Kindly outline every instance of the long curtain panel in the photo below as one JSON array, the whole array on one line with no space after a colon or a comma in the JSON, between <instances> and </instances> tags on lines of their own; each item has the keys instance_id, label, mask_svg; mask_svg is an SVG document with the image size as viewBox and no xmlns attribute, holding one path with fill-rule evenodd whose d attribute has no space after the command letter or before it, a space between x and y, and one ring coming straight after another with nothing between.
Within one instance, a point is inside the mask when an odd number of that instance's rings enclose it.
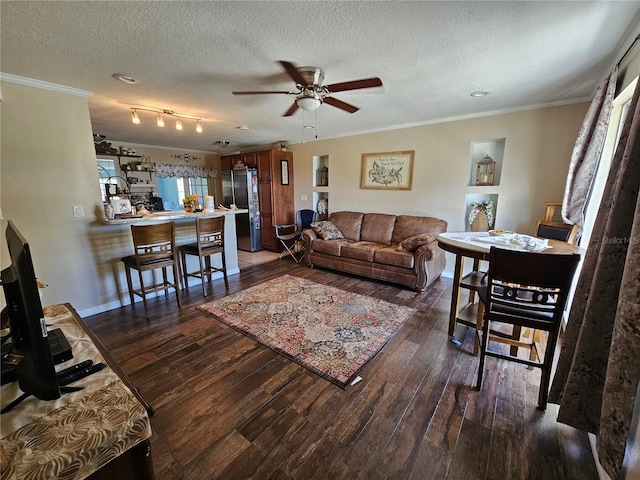
<instances>
[{"instance_id":1,"label":"long curtain panel","mask_svg":"<svg viewBox=\"0 0 640 480\"><path fill-rule=\"evenodd\" d=\"M598 89L586 115L573 150L568 173L562 207L562 215L565 222L583 227L586 204L588 200L604 145L610 120L613 100L615 96L616 83L618 74L618 67L614 66L608 77Z\"/></svg>"},{"instance_id":2,"label":"long curtain panel","mask_svg":"<svg viewBox=\"0 0 640 480\"><path fill-rule=\"evenodd\" d=\"M550 401L560 405L558 421L595 434L599 462L612 478L620 478L626 445L629 434L640 376L640 201L638 194L640 187L640 82L638 82L613 160L575 293L550 394Z\"/></svg>"}]
</instances>

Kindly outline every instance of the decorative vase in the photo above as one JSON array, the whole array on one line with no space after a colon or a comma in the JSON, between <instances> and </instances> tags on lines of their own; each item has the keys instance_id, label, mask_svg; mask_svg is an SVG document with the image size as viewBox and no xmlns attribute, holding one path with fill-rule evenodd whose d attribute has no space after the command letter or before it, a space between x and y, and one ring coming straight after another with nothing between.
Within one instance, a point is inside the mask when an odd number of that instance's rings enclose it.
<instances>
[{"instance_id":1,"label":"decorative vase","mask_svg":"<svg viewBox=\"0 0 640 480\"><path fill-rule=\"evenodd\" d=\"M479 211L476 215L473 221L470 226L470 230L473 232L485 232L489 230L489 226L487 214L483 211Z\"/></svg>"}]
</instances>

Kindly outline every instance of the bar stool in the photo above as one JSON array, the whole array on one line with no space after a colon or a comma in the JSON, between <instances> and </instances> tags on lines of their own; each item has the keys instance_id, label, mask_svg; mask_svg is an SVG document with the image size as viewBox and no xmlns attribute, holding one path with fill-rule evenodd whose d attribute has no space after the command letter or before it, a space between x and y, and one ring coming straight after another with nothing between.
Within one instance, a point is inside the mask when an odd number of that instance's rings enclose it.
<instances>
[{"instance_id":1,"label":"bar stool","mask_svg":"<svg viewBox=\"0 0 640 480\"><path fill-rule=\"evenodd\" d=\"M224 277L225 287L229 289L226 267L224 248L224 228L225 216L218 216L206 218L196 218L196 242L180 246L179 249L181 257L185 288L188 290L188 277L193 277L201 279L203 295L207 296L205 285L205 276L211 284L212 279L211 275L216 272L222 272ZM191 272L187 270L186 259L187 255L197 256L199 263L199 270ZM214 267L211 263L211 256L220 253L222 267Z\"/></svg>"},{"instance_id":2,"label":"bar stool","mask_svg":"<svg viewBox=\"0 0 640 480\"><path fill-rule=\"evenodd\" d=\"M134 295L142 296L145 314L145 318L149 319L146 297L148 293L162 291L166 292L164 297L168 297L168 290L172 288L175 290L178 306L181 307L181 299L179 289L180 274L178 257L175 242L175 226L174 222L145 225L131 225L134 248L134 254L122 258L125 268L130 299L132 308L135 309ZM145 285L143 279L143 272L162 268L162 282L149 285ZM140 287L136 289L132 288L131 269L138 270ZM173 282L168 281L167 267L172 267L173 273Z\"/></svg>"}]
</instances>

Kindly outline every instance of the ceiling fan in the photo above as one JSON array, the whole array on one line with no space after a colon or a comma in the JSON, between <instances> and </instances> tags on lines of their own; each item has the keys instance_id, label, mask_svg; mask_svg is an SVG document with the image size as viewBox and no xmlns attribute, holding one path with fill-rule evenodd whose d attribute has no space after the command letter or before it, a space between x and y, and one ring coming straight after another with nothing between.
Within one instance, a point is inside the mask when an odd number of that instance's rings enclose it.
<instances>
[{"instance_id":1,"label":"ceiling fan","mask_svg":"<svg viewBox=\"0 0 640 480\"><path fill-rule=\"evenodd\" d=\"M324 73L319 67L297 67L288 61L279 61L287 73L295 82L297 91L233 91L233 95L274 94L296 95L295 101L283 116L292 116L298 108L310 111L316 110L323 102L350 113L355 113L359 108L331 96L334 93L343 91L377 87L382 86L382 81L377 77L338 83L323 86Z\"/></svg>"}]
</instances>

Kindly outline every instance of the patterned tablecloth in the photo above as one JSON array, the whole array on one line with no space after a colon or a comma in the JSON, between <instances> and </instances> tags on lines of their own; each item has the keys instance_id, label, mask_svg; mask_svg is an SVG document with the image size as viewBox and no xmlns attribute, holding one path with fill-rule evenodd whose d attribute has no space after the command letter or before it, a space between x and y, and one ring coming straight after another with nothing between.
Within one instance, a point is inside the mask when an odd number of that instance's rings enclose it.
<instances>
[{"instance_id":1,"label":"patterned tablecloth","mask_svg":"<svg viewBox=\"0 0 640 480\"><path fill-rule=\"evenodd\" d=\"M15 408L0 417L1 426L2 468L1 480L79 480L85 478L124 452L151 436L150 420L144 407L116 374L108 367L71 385L85 387L82 391L64 394L56 401L42 401L30 396ZM74 358L57 366L59 370L89 359L95 363L104 362L104 358L65 305L56 305L44 309L47 324L54 328L61 328L72 347ZM21 394L16 382L1 386L0 399L3 407Z\"/></svg>"}]
</instances>

